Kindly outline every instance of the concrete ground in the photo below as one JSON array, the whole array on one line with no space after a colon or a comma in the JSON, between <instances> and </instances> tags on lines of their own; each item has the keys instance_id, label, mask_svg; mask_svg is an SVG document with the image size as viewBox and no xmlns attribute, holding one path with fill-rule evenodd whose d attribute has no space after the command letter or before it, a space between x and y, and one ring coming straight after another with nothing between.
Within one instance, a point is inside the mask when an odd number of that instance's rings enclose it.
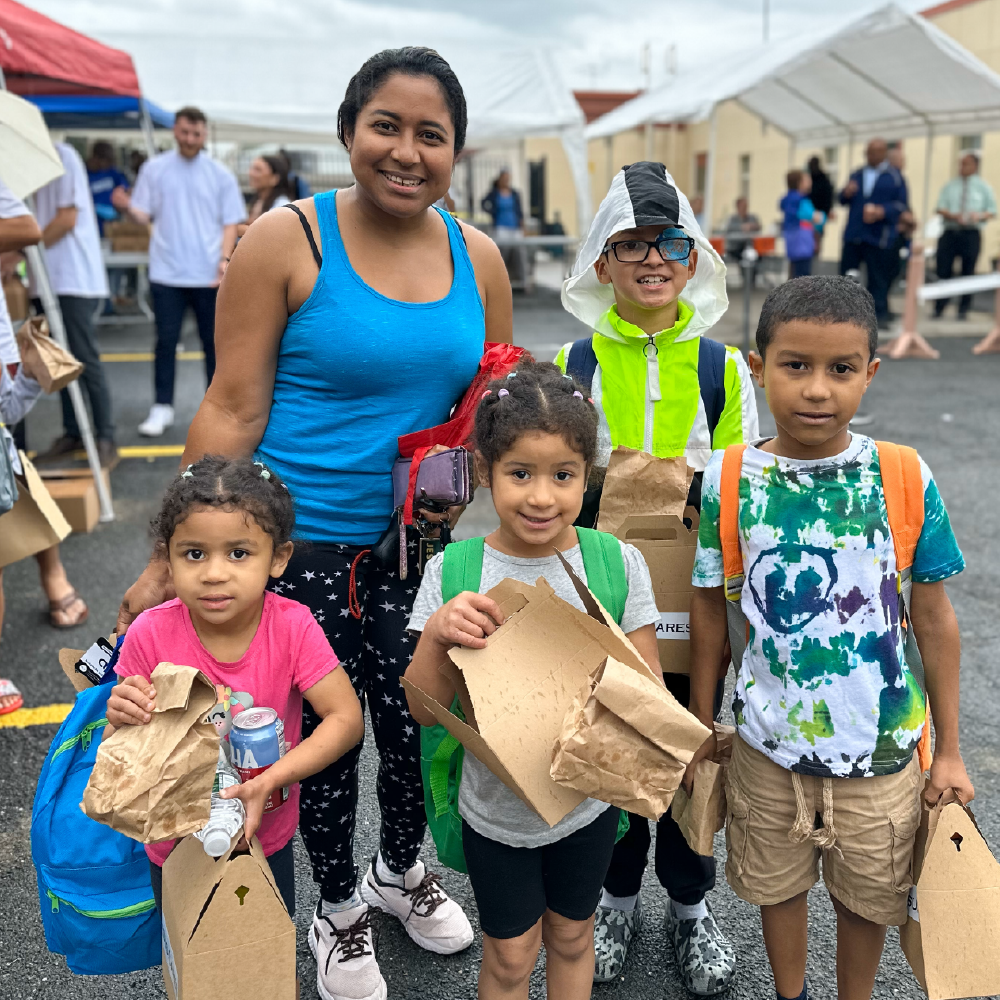
<instances>
[{"instance_id":1,"label":"concrete ground","mask_svg":"<svg viewBox=\"0 0 1000 1000\"><path fill-rule=\"evenodd\" d=\"M995 709L996 607L994 577L1000 554L995 527L1000 475L995 442L1000 438L1000 357L972 358L970 337L934 340L942 355L940 362L885 362L866 400L865 409L873 419L863 432L915 445L934 470L969 568L948 586L963 633L962 742L969 770L977 789L976 812L982 832L993 845L1000 845L1000 746ZM91 605L91 619L85 626L62 634L49 628L33 559L11 567L4 574L8 610L0 644L0 675L12 678L24 693L27 707L72 701L73 691L56 664L59 646L83 647L112 629L120 596L141 569L148 554L147 525L165 485L176 471L176 458L124 459L112 475L117 520L85 536L72 535L61 548L72 580ZM45 947L29 841L31 803L39 770L57 726L43 725L26 728L0 728L0 997L10 998L114 1000L165 996L159 968L120 977L77 978ZM381 920L378 953L391 998L475 998L480 939L465 953L443 959L418 950L394 921ZM686 997L661 926L665 896L649 871L643 889L647 921L620 982L595 987L594 997L639 1000ZM725 849L721 836L716 844L721 875L710 901L739 954L740 968L731 996L740 999L774 996L756 909L734 898L721 873ZM542 358L551 358L561 344L583 334L583 328L561 310L553 292L541 289L515 303L515 338ZM151 365L145 360L110 364L120 445L142 444L134 429L147 412L151 393ZM811 995L824 1000L835 997L834 924L828 897L818 888L811 899L809 976ZM301 843L297 844L298 949L303 998L315 998L315 968L304 939L317 893ZM377 846L378 814L374 790L375 754L370 738L364 751L356 858L363 871ZM896 932L891 930L875 993L882 1000L916 1000L921 994L899 949ZM179 361L178 422L157 444L181 443L204 386L199 363ZM58 401L45 398L29 417L29 446L43 450L58 431ZM149 351L153 332L146 325L102 331L104 352ZM460 525L464 535L489 530L495 518L486 492L479 495ZM444 883L476 922L474 901L466 878L444 871ZM735 341L740 333L738 289L733 290L734 304L720 332ZM543 959L533 979L531 997L544 997ZM423 857L437 868L432 845L427 842ZM186 347L197 348L196 335L185 333Z\"/></svg>"}]
</instances>

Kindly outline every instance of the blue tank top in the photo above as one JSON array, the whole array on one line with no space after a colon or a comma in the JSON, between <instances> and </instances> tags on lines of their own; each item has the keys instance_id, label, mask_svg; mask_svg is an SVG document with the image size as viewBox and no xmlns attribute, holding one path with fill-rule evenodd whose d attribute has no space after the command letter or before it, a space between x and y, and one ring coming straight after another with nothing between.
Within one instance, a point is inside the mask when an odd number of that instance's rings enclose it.
<instances>
[{"instance_id":1,"label":"blue tank top","mask_svg":"<svg viewBox=\"0 0 1000 1000\"><path fill-rule=\"evenodd\" d=\"M280 474L295 500L297 536L317 542L366 545L376 542L387 529L393 507L391 467L398 455L397 436L443 423L476 374L485 339L485 315L466 245L456 221L443 211L455 274L448 296L434 302L412 303L389 299L366 284L352 267L339 233L335 190L315 195L323 262L310 297L289 319L280 342L270 416L256 456Z\"/></svg>"}]
</instances>

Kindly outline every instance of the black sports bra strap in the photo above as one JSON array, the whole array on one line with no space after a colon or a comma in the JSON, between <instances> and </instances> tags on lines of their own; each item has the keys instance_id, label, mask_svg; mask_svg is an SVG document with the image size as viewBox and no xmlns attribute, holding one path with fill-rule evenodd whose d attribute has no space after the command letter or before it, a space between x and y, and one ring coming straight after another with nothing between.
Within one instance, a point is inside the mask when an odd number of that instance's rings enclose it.
<instances>
[{"instance_id":1,"label":"black sports bra strap","mask_svg":"<svg viewBox=\"0 0 1000 1000\"><path fill-rule=\"evenodd\" d=\"M312 229L310 224L303 212L295 204L287 204L285 207L293 211L298 217L305 232L314 259L318 268L322 268L322 257L319 249L316 243Z\"/></svg>"}]
</instances>

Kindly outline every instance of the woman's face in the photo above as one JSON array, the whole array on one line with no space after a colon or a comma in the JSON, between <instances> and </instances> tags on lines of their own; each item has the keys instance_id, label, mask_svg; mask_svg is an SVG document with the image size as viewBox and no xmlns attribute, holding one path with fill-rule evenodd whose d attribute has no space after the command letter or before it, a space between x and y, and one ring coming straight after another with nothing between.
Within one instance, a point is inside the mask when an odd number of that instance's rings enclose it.
<instances>
[{"instance_id":1,"label":"woman's face","mask_svg":"<svg viewBox=\"0 0 1000 1000\"><path fill-rule=\"evenodd\" d=\"M347 135L352 171L359 186L381 210L392 216L407 218L424 211L448 191L454 164L454 124L440 85L434 77L393 73L360 110L353 133Z\"/></svg>"},{"instance_id":2,"label":"woman's face","mask_svg":"<svg viewBox=\"0 0 1000 1000\"><path fill-rule=\"evenodd\" d=\"M510 174L506 171L502 171L499 175L497 181L498 188L502 190L506 190L510 188Z\"/></svg>"},{"instance_id":3,"label":"woman's face","mask_svg":"<svg viewBox=\"0 0 1000 1000\"><path fill-rule=\"evenodd\" d=\"M278 182L278 177L263 158L255 158L249 167L248 176L251 187L256 191L261 192L274 186Z\"/></svg>"}]
</instances>

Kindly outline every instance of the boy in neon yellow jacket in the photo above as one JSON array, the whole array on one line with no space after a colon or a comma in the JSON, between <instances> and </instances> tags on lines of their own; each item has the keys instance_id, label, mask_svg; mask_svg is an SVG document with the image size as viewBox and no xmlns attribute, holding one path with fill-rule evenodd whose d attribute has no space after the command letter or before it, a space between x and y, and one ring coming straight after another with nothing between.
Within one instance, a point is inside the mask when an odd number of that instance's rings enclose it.
<instances>
[{"instance_id":1,"label":"boy in neon yellow jacket","mask_svg":"<svg viewBox=\"0 0 1000 1000\"><path fill-rule=\"evenodd\" d=\"M733 443L749 443L758 436L756 400L748 366L739 351L704 336L726 311L725 265L699 228L686 197L677 189L663 163L639 162L626 167L615 176L562 292L563 306L595 332L562 348L555 363L589 388L599 415L597 469L606 468L614 447L639 449L660 457L684 456L697 473L690 501L699 505L701 475L713 451ZM693 853L668 812L657 824L656 875L671 897L665 921L686 987L698 995L711 995L727 990L735 974L735 956L704 898L715 883L715 861ZM595 921L595 980L607 981L620 976L630 944L641 927L642 913L639 890L651 840L647 820L630 815L631 829L616 847ZM667 674L664 679L669 689L686 706L690 693L687 675ZM579 523L592 527L597 518L600 487L589 491Z\"/></svg>"}]
</instances>

